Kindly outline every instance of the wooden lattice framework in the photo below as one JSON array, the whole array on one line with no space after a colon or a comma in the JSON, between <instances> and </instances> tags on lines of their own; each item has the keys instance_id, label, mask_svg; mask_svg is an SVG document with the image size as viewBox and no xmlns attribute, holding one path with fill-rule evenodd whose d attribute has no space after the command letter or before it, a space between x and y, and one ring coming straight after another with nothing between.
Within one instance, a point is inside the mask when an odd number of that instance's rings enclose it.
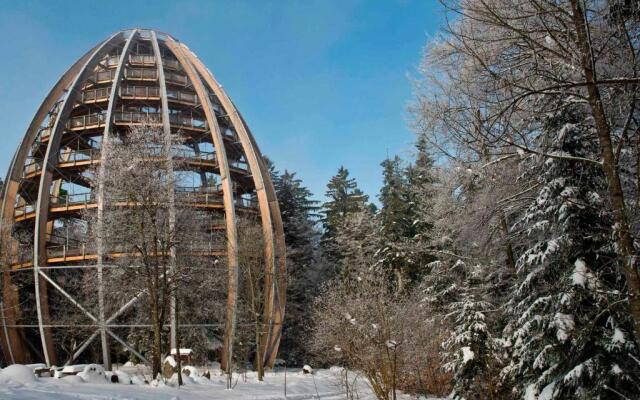
<instances>
[{"instance_id":1,"label":"wooden lattice framework","mask_svg":"<svg viewBox=\"0 0 640 400\"><path fill-rule=\"evenodd\" d=\"M0 219L4 232L12 232L16 224L26 225L32 234L32 256L2 264L2 289L0 342L4 360L13 363L40 361L50 365L73 361L100 335L103 364L110 366L110 338L144 359L131 345L112 331L116 318L137 302L141 296L135 296L113 315L105 315L102 275L104 260L118 254L107 254L99 242L93 250L62 248L62 255L50 237L55 221L83 210L95 208L99 214L104 211L101 192L78 198L67 196L63 199L56 195L65 179L83 186L81 172L104 161L98 149L83 137L101 135L103 140L115 131L149 118L161 121L164 135L185 133L202 138L194 141L194 153L182 160L197 169L212 171L218 176L220 196L198 203L198 207L224 216L226 249L208 255L226 258L228 285L222 363L224 368L230 359L235 335L238 281L238 242L236 225L238 212L259 213L264 241L264 294L265 308L263 346L265 364L272 366L278 350L284 314L286 282L285 247L281 215L270 175L253 136L233 103L211 73L191 50L168 34L146 29L133 29L117 32L90 50L70 67L51 90L37 111L12 160L5 183ZM93 332L67 361L58 359L50 328L65 328L50 322L48 293L51 289L57 291L92 319ZM74 296L59 285L47 271L52 268L96 268L99 315L90 314ZM35 305L40 346L34 352L33 343L26 343L24 329L35 327L19 324L21 309L19 290L11 279L14 273L33 273ZM214 146L215 157L202 157L197 140ZM9 233L4 240L5 249L17 249L20 245ZM84 145L81 158L68 147L71 141ZM175 347L175 315L170 315L171 346ZM142 101L146 106L132 112ZM247 194L258 201L247 202Z\"/></svg>"}]
</instances>

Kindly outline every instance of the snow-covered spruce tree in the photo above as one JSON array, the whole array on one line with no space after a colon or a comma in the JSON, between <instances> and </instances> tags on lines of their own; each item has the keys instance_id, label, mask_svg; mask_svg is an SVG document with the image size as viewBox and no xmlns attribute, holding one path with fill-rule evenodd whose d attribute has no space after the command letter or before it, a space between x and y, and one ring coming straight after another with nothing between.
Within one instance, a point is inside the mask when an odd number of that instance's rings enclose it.
<instances>
[{"instance_id":1,"label":"snow-covered spruce tree","mask_svg":"<svg viewBox=\"0 0 640 400\"><path fill-rule=\"evenodd\" d=\"M379 246L378 258L384 270L394 274L396 290L401 291L419 281L425 271L425 264L435 260L433 253L429 249L433 225L433 188L435 181L432 161L427 151L425 135L420 135L416 145L417 155L414 162L405 167L403 161L397 156L382 162L383 172L383 185L380 191L379 198L382 206L378 214L380 221Z\"/></svg>"},{"instance_id":2,"label":"snow-covered spruce tree","mask_svg":"<svg viewBox=\"0 0 640 400\"><path fill-rule=\"evenodd\" d=\"M367 207L368 196L364 195L362 191L358 188L355 178L349 177L349 171L345 168L341 166L338 170L337 174L331 178L327 185L326 196L329 200L323 204L322 209L323 216L322 221L325 231L325 236L329 237L339 228L346 217L353 212L361 211Z\"/></svg>"},{"instance_id":3,"label":"snow-covered spruce tree","mask_svg":"<svg viewBox=\"0 0 640 400\"><path fill-rule=\"evenodd\" d=\"M383 170L383 184L378 197L382 206L377 216L380 222L379 243L380 248L377 255L383 269L394 277L395 290L399 292L403 291L411 267L410 257L407 251L407 239L413 236L413 226L406 194L408 185L402 164L402 160L397 156L391 159L388 158L381 163Z\"/></svg>"},{"instance_id":4,"label":"snow-covered spruce tree","mask_svg":"<svg viewBox=\"0 0 640 400\"><path fill-rule=\"evenodd\" d=\"M356 179L349 177L349 172L345 167L340 167L336 175L331 178L327 185L327 190L325 194L328 199L322 206L322 216L321 220L324 230L321 244L323 252L329 262L337 266L343 256L338 247L339 242L335 237L338 231L346 225L346 220L353 214L369 210L368 197L358 188Z\"/></svg>"},{"instance_id":5,"label":"snow-covered spruce tree","mask_svg":"<svg viewBox=\"0 0 640 400\"><path fill-rule=\"evenodd\" d=\"M605 199L607 181L599 164L581 161L575 157L593 158L599 152L590 119L575 105L560 104L557 112L544 119L541 140L549 157L529 155L521 162L527 173L535 177L540 186L527 211L515 226L521 233L520 241L527 246L517 261L518 283L507 306L511 320L504 332L511 360L502 371L504 383L512 388L512 396L529 399L600 399L637 398L640 394L640 356L633 338L632 322L628 309L628 294L619 256L614 245L613 218Z\"/></svg>"},{"instance_id":6,"label":"snow-covered spruce tree","mask_svg":"<svg viewBox=\"0 0 640 400\"><path fill-rule=\"evenodd\" d=\"M502 360L501 349L492 329L496 322L495 306L488 300L491 296L491 287L487 283L487 268L481 265L465 263L461 260L452 259L432 262L428 267L430 271L417 289L416 297L421 299L420 305L425 316L431 317L428 323L433 331L440 330L448 333L442 342L443 369L450 373L453 389L450 395L456 399L482 399L494 397L497 393L498 377Z\"/></svg>"},{"instance_id":7,"label":"snow-covered spruce tree","mask_svg":"<svg viewBox=\"0 0 640 400\"><path fill-rule=\"evenodd\" d=\"M319 207L317 201L311 199L312 195L310 191L294 173L285 170L282 174L272 171L273 178L282 216L287 247L288 282L287 289L287 310L282 334L280 357L286 360L288 365L302 365L308 362L311 357L308 340L308 316L311 311L313 299L325 277L318 259L318 245L320 233L316 227Z\"/></svg>"},{"instance_id":8,"label":"snow-covered spruce tree","mask_svg":"<svg viewBox=\"0 0 640 400\"><path fill-rule=\"evenodd\" d=\"M457 261L453 268L465 276L458 290L446 289L449 298L458 297L455 301L450 302L445 306L448 312L445 316L452 328L452 332L443 343L445 363L442 367L453 374L453 390L450 396L455 399L482 399L495 397L497 393L498 372L502 362L501 347L498 340L494 338L489 325L494 325L496 321L491 321L488 314L494 307L487 299L489 292L484 284L486 270L483 266L477 265L470 268L461 261Z\"/></svg>"}]
</instances>

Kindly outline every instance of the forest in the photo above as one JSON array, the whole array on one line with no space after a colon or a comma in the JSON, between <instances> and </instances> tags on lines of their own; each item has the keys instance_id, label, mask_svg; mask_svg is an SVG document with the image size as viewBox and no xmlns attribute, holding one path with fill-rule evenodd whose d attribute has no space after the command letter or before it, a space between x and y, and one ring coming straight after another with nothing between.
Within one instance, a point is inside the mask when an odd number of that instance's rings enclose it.
<instances>
[{"instance_id":1,"label":"forest","mask_svg":"<svg viewBox=\"0 0 640 400\"><path fill-rule=\"evenodd\" d=\"M379 207L363 194L345 166L327 183L326 202L318 204L293 172L272 170L284 218L291 275L287 294L289 301L282 356L292 360L344 365L361 372L382 400L394 398L396 387L410 393L452 394L452 398L600 399L633 399L640 395L640 277L638 269L638 203L640 199L640 125L637 100L640 11L635 1L569 1L467 0L443 3L451 19L441 34L426 45L414 86L416 94L408 110L416 136L413 158L389 157L380 163L384 183L378 195Z\"/></svg>"},{"instance_id":2,"label":"forest","mask_svg":"<svg viewBox=\"0 0 640 400\"><path fill-rule=\"evenodd\" d=\"M237 273L238 303L225 309L227 277L217 259L194 256L224 251L224 222L185 205L209 200L182 183L180 143L148 124L132 130L127 138L104 139L101 150L110 163L96 165L87 176L105 208L83 214L84 220L53 226L53 234L72 242L111 249L97 254L125 254L113 262L118 268L105 268L80 276L52 269L51 276L78 291L85 315L65 321L78 329L53 334L71 360L78 351L79 340L95 331L81 328L86 315L127 317L127 326L150 325L150 333L116 326L110 334L130 342L116 354L101 354L96 339L87 356L123 362L134 355L148 358L153 377L159 375L167 342L187 344L199 354L219 356L222 335L213 338L200 328L208 321L235 321L225 329L236 334L232 353L222 355L222 369L244 372L256 368L257 380L268 380L264 348L271 343L265 332L266 298L287 297L277 366L327 368L338 366L347 400L359 400L358 382L366 382L378 400L396 400L401 393L418 396L449 396L454 399L640 399L640 104L640 3L634 0L442 0L439 6L448 18L440 33L427 41L412 79L413 94L405 113L415 135L410 155L390 155L379 163L382 185L375 198L367 196L349 170L349 164L325 166L336 171L323 193L312 193L296 171L279 169L277 160L264 160L273 182L282 217L286 245L287 293L266 293L263 253L265 233L256 217L239 216ZM175 324L196 321L169 340L167 322L173 312ZM106 306L94 292L97 280L105 282ZM68 309L51 307L52 318L66 316ZM238 207L254 202L256 198L237 198ZM33 275L15 285L33 286ZM92 333L106 342L108 331ZM51 303L63 297L53 292ZM154 158L156 164L137 162ZM19 251L32 254L28 245Z\"/></svg>"}]
</instances>

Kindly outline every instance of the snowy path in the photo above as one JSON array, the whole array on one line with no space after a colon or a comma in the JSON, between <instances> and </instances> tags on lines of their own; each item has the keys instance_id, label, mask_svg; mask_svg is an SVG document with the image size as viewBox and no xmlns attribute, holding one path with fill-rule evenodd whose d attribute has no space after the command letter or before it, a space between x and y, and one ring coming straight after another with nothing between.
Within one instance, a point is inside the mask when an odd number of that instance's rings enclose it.
<instances>
[{"instance_id":1,"label":"snowy path","mask_svg":"<svg viewBox=\"0 0 640 400\"><path fill-rule=\"evenodd\" d=\"M233 390L226 390L226 383L224 377L217 376L208 381L188 384L179 389L171 387L152 387L148 385L100 384L71 382L63 379L41 378L31 385L0 385L0 399L33 400L141 400L228 400L284 400L284 372L267 373L264 382L258 382L254 373L248 373L246 383L241 376ZM287 393L286 400L341 400L346 398L340 386L338 373L327 370L319 370L313 375L304 375L297 371L287 373ZM369 388L363 383L359 389L360 399L374 399Z\"/></svg>"}]
</instances>

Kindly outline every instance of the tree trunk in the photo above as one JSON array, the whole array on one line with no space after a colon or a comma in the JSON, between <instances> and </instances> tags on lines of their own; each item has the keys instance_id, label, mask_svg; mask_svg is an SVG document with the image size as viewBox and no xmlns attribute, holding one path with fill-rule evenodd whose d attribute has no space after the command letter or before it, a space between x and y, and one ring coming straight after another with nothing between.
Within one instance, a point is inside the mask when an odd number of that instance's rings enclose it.
<instances>
[{"instance_id":1,"label":"tree trunk","mask_svg":"<svg viewBox=\"0 0 640 400\"><path fill-rule=\"evenodd\" d=\"M157 297L152 300L152 321L153 337L152 360L152 378L155 379L161 371L161 330Z\"/></svg>"},{"instance_id":2,"label":"tree trunk","mask_svg":"<svg viewBox=\"0 0 640 400\"><path fill-rule=\"evenodd\" d=\"M504 235L505 247L505 252L507 264L511 271L515 271L516 268L515 263L515 258L512 245L509 239L509 231L505 215L502 212L500 219L500 224Z\"/></svg>"},{"instance_id":3,"label":"tree trunk","mask_svg":"<svg viewBox=\"0 0 640 400\"><path fill-rule=\"evenodd\" d=\"M578 0L571 0L573 15L573 20L576 30L576 35L581 54L581 61L587 85L588 99L595 122L602 158L602 166L607 178L609 197L618 234L617 243L623 258L624 271L628 286L630 298L629 303L631 315L633 319L636 342L640 342L640 278L637 267L637 256L634 247L626 212L625 201L620 178L614 156L610 130L597 82L595 67L592 61L592 53L587 28L584 11Z\"/></svg>"},{"instance_id":4,"label":"tree trunk","mask_svg":"<svg viewBox=\"0 0 640 400\"><path fill-rule=\"evenodd\" d=\"M181 386L183 385L182 368L181 355L180 351L181 339L180 335L178 331L178 317L177 319L178 312L177 307L178 309L178 299L177 293L174 293L175 305L175 338L177 362L178 385Z\"/></svg>"},{"instance_id":5,"label":"tree trunk","mask_svg":"<svg viewBox=\"0 0 640 400\"><path fill-rule=\"evenodd\" d=\"M256 327L255 331L256 345L256 363L258 375L258 380L263 382L264 372L264 364L263 357L261 349L261 340L262 334L259 321Z\"/></svg>"}]
</instances>

